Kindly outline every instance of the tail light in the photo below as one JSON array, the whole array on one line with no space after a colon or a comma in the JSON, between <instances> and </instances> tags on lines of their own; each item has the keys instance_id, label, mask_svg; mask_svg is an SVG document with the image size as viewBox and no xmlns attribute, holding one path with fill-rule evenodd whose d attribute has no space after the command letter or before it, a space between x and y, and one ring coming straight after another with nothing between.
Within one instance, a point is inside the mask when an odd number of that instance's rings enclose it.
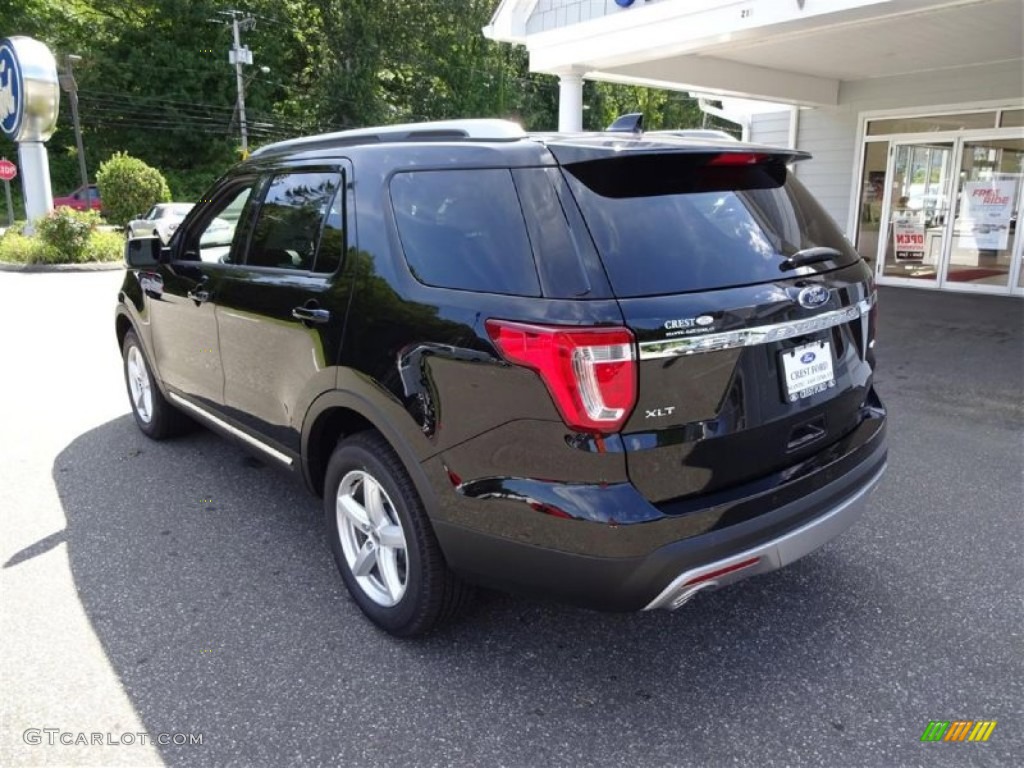
<instances>
[{"instance_id":1,"label":"tail light","mask_svg":"<svg viewBox=\"0 0 1024 768\"><path fill-rule=\"evenodd\" d=\"M488 334L504 358L509 362L529 368L537 372L547 387L565 423L571 428L586 432L612 433L620 430L635 406L637 391L637 372L634 337L627 328L586 328L534 325L492 319L485 322Z\"/></svg>"}]
</instances>

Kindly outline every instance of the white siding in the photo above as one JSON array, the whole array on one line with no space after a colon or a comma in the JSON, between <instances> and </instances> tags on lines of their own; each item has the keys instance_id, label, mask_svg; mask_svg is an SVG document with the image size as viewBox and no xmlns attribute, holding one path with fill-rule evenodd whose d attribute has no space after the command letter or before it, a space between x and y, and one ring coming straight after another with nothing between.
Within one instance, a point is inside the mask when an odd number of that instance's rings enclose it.
<instances>
[{"instance_id":1,"label":"white siding","mask_svg":"<svg viewBox=\"0 0 1024 768\"><path fill-rule=\"evenodd\" d=\"M861 112L908 108L927 112L929 108L946 108L960 104L998 100L1020 103L1024 94L1024 77L1019 62L1006 62L997 64L860 81L843 82L840 87L840 107L801 110L797 146L813 154L813 159L800 164L799 177L842 227L846 230L857 145L858 118ZM777 121L768 121L761 135L752 127L752 137L755 141L780 142L767 140L777 135ZM755 125L779 113L755 117Z\"/></svg>"},{"instance_id":2,"label":"white siding","mask_svg":"<svg viewBox=\"0 0 1024 768\"><path fill-rule=\"evenodd\" d=\"M526 34L539 33L602 17L614 13L624 13L636 8L665 0L638 0L633 7L619 7L614 0L539 0L526 23Z\"/></svg>"},{"instance_id":3,"label":"white siding","mask_svg":"<svg viewBox=\"0 0 1024 768\"><path fill-rule=\"evenodd\" d=\"M789 142L789 131L790 113L788 109L786 111L756 114L752 118L750 130L750 139L752 143L783 147L787 147Z\"/></svg>"},{"instance_id":4,"label":"white siding","mask_svg":"<svg viewBox=\"0 0 1024 768\"><path fill-rule=\"evenodd\" d=\"M602 16L620 9L613 0L539 0L526 24L527 35L551 30Z\"/></svg>"}]
</instances>

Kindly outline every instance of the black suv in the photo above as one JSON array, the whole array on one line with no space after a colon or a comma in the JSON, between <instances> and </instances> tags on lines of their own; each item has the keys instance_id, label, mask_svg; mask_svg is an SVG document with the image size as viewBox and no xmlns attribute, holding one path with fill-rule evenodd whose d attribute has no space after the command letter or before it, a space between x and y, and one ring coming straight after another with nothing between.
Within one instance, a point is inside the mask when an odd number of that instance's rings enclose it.
<instances>
[{"instance_id":1,"label":"black suv","mask_svg":"<svg viewBox=\"0 0 1024 768\"><path fill-rule=\"evenodd\" d=\"M193 419L239 440L265 458L296 473L323 499L328 537L342 577L359 607L379 626L399 636L423 633L464 605L472 583L550 596L584 606L615 611L678 607L697 592L782 566L823 544L852 524L886 467L885 412L873 388L875 294L868 268L788 168L806 154L685 132L533 135L503 121L473 120L386 127L302 138L264 147L225 176L188 215L166 248L150 239L128 241L126 278L117 300L116 329L135 420L148 436L163 439Z\"/></svg>"}]
</instances>

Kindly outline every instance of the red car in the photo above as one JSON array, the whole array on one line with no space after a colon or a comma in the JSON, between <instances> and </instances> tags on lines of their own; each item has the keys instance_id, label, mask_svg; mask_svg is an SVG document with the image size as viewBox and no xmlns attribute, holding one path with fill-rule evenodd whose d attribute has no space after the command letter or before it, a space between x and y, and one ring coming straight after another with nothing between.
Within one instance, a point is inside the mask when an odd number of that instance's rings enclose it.
<instances>
[{"instance_id":1,"label":"red car","mask_svg":"<svg viewBox=\"0 0 1024 768\"><path fill-rule=\"evenodd\" d=\"M90 184L86 187L80 187L68 195L60 197L54 197L53 202L54 208L64 206L72 208L76 210L85 210L90 209L100 211L102 206L99 193L96 184Z\"/></svg>"}]
</instances>

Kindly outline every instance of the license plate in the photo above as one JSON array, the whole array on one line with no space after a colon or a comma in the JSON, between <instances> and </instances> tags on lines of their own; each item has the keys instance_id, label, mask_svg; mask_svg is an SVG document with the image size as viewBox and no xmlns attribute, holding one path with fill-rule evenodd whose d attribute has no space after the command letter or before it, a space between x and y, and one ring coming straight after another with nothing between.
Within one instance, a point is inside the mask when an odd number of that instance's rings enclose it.
<instances>
[{"instance_id":1,"label":"license plate","mask_svg":"<svg viewBox=\"0 0 1024 768\"><path fill-rule=\"evenodd\" d=\"M832 352L830 344L827 340L799 346L782 354L782 371L784 388L788 401L794 402L826 390L835 386Z\"/></svg>"}]
</instances>

